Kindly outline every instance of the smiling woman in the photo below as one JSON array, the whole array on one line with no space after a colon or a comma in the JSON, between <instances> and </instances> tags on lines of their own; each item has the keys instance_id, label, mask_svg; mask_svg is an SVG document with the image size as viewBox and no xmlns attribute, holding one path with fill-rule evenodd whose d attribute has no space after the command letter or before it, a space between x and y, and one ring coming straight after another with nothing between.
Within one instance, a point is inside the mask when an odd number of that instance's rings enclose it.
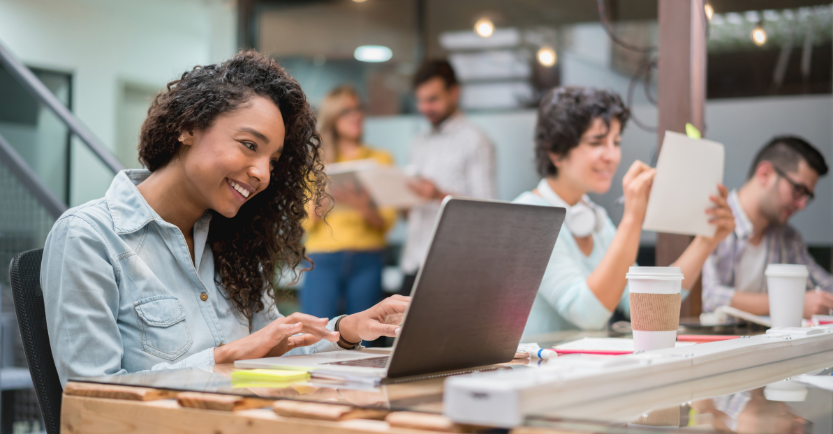
<instances>
[{"instance_id":1,"label":"smiling woman","mask_svg":"<svg viewBox=\"0 0 833 434\"><path fill-rule=\"evenodd\" d=\"M610 188L613 176L621 161L621 134L629 117L629 111L619 95L609 91L579 87L564 87L548 91L541 100L535 132L536 167L542 179L535 190L521 194L514 202L535 205L565 207L567 214L525 329L526 336L568 329L602 329L617 308L629 316L629 295L625 276L629 267L635 263L644 216L655 170L640 161L633 162L623 179L625 213L618 227L614 226L604 209L593 203L585 193L605 194ZM722 196L711 198L715 207L705 211L717 229L713 238L697 237L675 263L684 273L683 289L689 289L698 276L705 260L718 244L734 227L734 219L726 201L727 190L719 185Z\"/></svg>"},{"instance_id":2,"label":"smiling woman","mask_svg":"<svg viewBox=\"0 0 833 434\"><path fill-rule=\"evenodd\" d=\"M242 52L225 63L195 68L174 81L154 99L142 129L138 156L147 169L119 172L103 198L69 210L55 224L46 242L41 276L51 346L61 381L69 378L231 362L235 360L353 348L361 341L398 334L398 324L385 324L386 318L403 313L409 299L394 297L357 314L328 320L298 313L283 318L275 306L273 283L279 270L293 270L306 258L300 242L308 209L323 215L321 200L325 180L314 116L298 83L273 60L254 52Z\"/></svg>"}]
</instances>

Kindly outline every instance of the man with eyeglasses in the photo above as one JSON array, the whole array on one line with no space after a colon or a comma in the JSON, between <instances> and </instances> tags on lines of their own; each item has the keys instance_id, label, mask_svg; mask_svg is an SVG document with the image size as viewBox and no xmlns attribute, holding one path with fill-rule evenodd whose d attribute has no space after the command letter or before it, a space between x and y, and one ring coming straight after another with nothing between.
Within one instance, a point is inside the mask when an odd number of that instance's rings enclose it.
<instances>
[{"instance_id":1,"label":"man with eyeglasses","mask_svg":"<svg viewBox=\"0 0 833 434\"><path fill-rule=\"evenodd\" d=\"M788 219L798 211L802 210L812 201L817 180L829 171L823 155L805 140L790 135L774 138L760 150L751 167L746 182L741 188L730 193L728 202L735 216L736 230L723 241L705 263L702 274L704 312L710 312L725 304L756 315L769 315L769 305L764 271L768 263L805 264L809 270L803 315L808 318L815 314L828 314L833 307L833 277L814 261L798 232L787 224Z\"/></svg>"}]
</instances>

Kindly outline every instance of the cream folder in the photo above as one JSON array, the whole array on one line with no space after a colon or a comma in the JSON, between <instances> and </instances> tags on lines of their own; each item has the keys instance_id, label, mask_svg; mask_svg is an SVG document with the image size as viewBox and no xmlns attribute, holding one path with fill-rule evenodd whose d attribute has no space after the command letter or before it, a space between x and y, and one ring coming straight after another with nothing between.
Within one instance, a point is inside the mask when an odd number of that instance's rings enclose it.
<instances>
[{"instance_id":1,"label":"cream folder","mask_svg":"<svg viewBox=\"0 0 833 434\"><path fill-rule=\"evenodd\" d=\"M708 196L719 196L717 185L723 182L725 151L722 144L704 139L692 139L682 134L666 131L662 147L657 161L656 172L649 198L643 229L652 231L675 234L713 236L716 228L708 222L709 217L705 210L714 206Z\"/></svg>"},{"instance_id":2,"label":"cream folder","mask_svg":"<svg viewBox=\"0 0 833 434\"><path fill-rule=\"evenodd\" d=\"M425 200L412 191L408 185L412 178L405 174L400 168L393 166L382 166L371 160L356 160L354 161L328 164L324 170L330 178L331 184L337 186L351 183L366 190L376 205L381 207L402 208L408 208L425 202Z\"/></svg>"}]
</instances>

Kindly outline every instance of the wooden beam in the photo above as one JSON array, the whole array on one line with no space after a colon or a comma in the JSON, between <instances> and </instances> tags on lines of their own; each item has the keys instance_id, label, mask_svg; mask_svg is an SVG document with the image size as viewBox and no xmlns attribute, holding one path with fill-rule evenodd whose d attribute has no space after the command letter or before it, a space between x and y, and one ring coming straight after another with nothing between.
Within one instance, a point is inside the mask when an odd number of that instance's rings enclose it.
<instances>
[{"instance_id":1,"label":"wooden beam","mask_svg":"<svg viewBox=\"0 0 833 434\"><path fill-rule=\"evenodd\" d=\"M685 133L685 124L690 123L705 133L704 110L706 94L706 27L703 0L659 0L658 7L659 40L658 53L658 149L661 147L665 131ZM690 243L692 237L660 233L657 237L656 250L656 266L666 266L672 264ZM681 308L681 316L698 316L701 310L701 289L698 281Z\"/></svg>"}]
</instances>

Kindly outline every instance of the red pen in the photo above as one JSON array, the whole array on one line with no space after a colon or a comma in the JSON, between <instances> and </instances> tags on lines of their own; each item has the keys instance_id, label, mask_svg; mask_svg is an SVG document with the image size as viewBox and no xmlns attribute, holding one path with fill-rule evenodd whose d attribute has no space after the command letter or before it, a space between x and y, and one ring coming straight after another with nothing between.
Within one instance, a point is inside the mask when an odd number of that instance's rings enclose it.
<instances>
[{"instance_id":1,"label":"red pen","mask_svg":"<svg viewBox=\"0 0 833 434\"><path fill-rule=\"evenodd\" d=\"M580 349L565 349L553 348L551 349L560 355L573 354L581 354L604 355L621 355L632 354L634 351L614 350L602 350Z\"/></svg>"},{"instance_id":2,"label":"red pen","mask_svg":"<svg viewBox=\"0 0 833 434\"><path fill-rule=\"evenodd\" d=\"M726 335L677 335L677 342L687 342L704 343L720 341L736 339L740 338L742 336Z\"/></svg>"}]
</instances>

